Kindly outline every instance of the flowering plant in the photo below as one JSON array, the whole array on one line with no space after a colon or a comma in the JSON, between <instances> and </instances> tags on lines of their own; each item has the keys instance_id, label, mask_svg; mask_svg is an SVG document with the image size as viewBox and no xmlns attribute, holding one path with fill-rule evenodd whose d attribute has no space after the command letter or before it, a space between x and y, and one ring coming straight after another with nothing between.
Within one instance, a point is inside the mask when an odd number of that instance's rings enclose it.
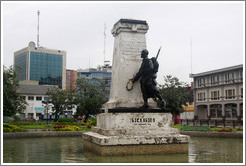
<instances>
[{"instance_id":1,"label":"flowering plant","mask_svg":"<svg viewBox=\"0 0 246 166\"><path fill-rule=\"evenodd\" d=\"M52 127L55 129L60 128L65 128L65 126L60 125Z\"/></svg>"},{"instance_id":2,"label":"flowering plant","mask_svg":"<svg viewBox=\"0 0 246 166\"><path fill-rule=\"evenodd\" d=\"M80 130L80 128L76 126L55 126L53 127L55 131L76 131Z\"/></svg>"}]
</instances>

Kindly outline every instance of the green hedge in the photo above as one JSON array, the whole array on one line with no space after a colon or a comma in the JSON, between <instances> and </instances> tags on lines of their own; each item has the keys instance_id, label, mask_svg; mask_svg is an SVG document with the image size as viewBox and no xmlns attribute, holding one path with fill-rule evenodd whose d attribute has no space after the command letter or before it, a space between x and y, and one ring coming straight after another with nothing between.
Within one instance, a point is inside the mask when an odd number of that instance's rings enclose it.
<instances>
[{"instance_id":1,"label":"green hedge","mask_svg":"<svg viewBox=\"0 0 246 166\"><path fill-rule=\"evenodd\" d=\"M77 126L55 126L53 127L55 131L78 131L81 129Z\"/></svg>"},{"instance_id":2,"label":"green hedge","mask_svg":"<svg viewBox=\"0 0 246 166\"><path fill-rule=\"evenodd\" d=\"M3 123L3 132L21 132L22 130L22 128L18 127L18 126L6 123Z\"/></svg>"},{"instance_id":3,"label":"green hedge","mask_svg":"<svg viewBox=\"0 0 246 166\"><path fill-rule=\"evenodd\" d=\"M87 128L91 128L92 126L96 126L96 118L92 117L88 119L86 124Z\"/></svg>"},{"instance_id":4,"label":"green hedge","mask_svg":"<svg viewBox=\"0 0 246 166\"><path fill-rule=\"evenodd\" d=\"M228 130L235 131L240 131L240 129L233 128L229 128L217 127L212 127L211 126L210 131L215 131L226 130L230 131Z\"/></svg>"},{"instance_id":5,"label":"green hedge","mask_svg":"<svg viewBox=\"0 0 246 166\"><path fill-rule=\"evenodd\" d=\"M183 129L183 125L172 125L173 128L178 128L176 129L182 130Z\"/></svg>"},{"instance_id":6,"label":"green hedge","mask_svg":"<svg viewBox=\"0 0 246 166\"><path fill-rule=\"evenodd\" d=\"M183 129L181 130L186 131L208 131L209 129L209 127L205 126L183 126Z\"/></svg>"},{"instance_id":7,"label":"green hedge","mask_svg":"<svg viewBox=\"0 0 246 166\"><path fill-rule=\"evenodd\" d=\"M63 117L65 118L60 118L59 117L58 122L75 122L75 119L73 118L67 118Z\"/></svg>"},{"instance_id":8,"label":"green hedge","mask_svg":"<svg viewBox=\"0 0 246 166\"><path fill-rule=\"evenodd\" d=\"M86 123L82 122L78 123L79 122L50 122L47 124L54 125L73 125L82 126L86 126ZM11 124L19 126L30 125L44 125L48 123L46 122L18 122L14 123L11 123Z\"/></svg>"}]
</instances>

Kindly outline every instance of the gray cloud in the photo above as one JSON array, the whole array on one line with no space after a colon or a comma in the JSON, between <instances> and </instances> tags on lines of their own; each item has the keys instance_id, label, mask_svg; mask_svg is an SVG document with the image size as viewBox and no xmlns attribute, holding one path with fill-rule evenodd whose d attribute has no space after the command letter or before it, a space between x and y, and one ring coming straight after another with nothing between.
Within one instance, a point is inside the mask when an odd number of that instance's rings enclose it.
<instances>
[{"instance_id":1,"label":"gray cloud","mask_svg":"<svg viewBox=\"0 0 246 166\"><path fill-rule=\"evenodd\" d=\"M103 39L104 23L106 22L107 28L106 32L107 36L106 41L106 58L112 61L114 39L110 32L114 25L120 18L126 18L146 20L150 27L146 36L148 48L151 56L155 56L160 46L162 46L162 50L159 57L160 69L158 75L158 82L162 84L164 75L170 74L178 77L181 81L190 82L189 74L191 71L191 39L192 41L192 59L193 73L201 72L226 67L243 63L243 42L244 38L243 33L243 10L244 12L243 3L229 3L225 2L221 3L191 3L137 2L139 3L119 2L93 2L89 3L77 2L2 2L2 21L3 65L8 66L13 65L13 56L14 52L27 46L30 40L36 43L37 37L37 10L40 10L40 45L48 48L66 50L67 52L67 69L87 68L89 64L93 67L103 64Z\"/></svg>"}]
</instances>

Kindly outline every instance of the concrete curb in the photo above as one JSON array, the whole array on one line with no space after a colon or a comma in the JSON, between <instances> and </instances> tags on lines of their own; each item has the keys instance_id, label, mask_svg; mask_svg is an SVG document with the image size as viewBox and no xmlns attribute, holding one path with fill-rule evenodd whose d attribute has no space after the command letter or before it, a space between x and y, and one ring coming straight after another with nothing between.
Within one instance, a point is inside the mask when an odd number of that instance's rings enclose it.
<instances>
[{"instance_id":1,"label":"concrete curb","mask_svg":"<svg viewBox=\"0 0 246 166\"><path fill-rule=\"evenodd\" d=\"M4 139L7 138L28 138L45 137L63 137L78 136L82 136L82 133L86 131L39 131L37 132L17 132L7 133L3 133L3 137Z\"/></svg>"},{"instance_id":2,"label":"concrete curb","mask_svg":"<svg viewBox=\"0 0 246 166\"><path fill-rule=\"evenodd\" d=\"M34 132L19 132L7 133L3 133L3 137L4 139L13 138L28 138L47 137L64 137L81 136L82 138L82 134L87 131L38 131ZM243 131L235 132L213 132L191 131L180 131L180 134L188 135L192 137L192 136L197 137L212 137L229 138L243 138Z\"/></svg>"},{"instance_id":3,"label":"concrete curb","mask_svg":"<svg viewBox=\"0 0 246 166\"><path fill-rule=\"evenodd\" d=\"M243 131L231 132L223 132L211 131L207 132L201 131L180 131L181 134L188 135L192 137L192 136L195 137L212 137L227 138L243 138Z\"/></svg>"}]
</instances>

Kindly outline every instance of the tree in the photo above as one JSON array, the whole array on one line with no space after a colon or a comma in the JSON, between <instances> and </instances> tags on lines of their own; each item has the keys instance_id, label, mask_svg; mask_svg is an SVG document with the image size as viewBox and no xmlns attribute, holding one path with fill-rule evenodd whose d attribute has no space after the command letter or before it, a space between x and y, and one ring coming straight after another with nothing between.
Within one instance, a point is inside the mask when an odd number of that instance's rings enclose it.
<instances>
[{"instance_id":1,"label":"tree","mask_svg":"<svg viewBox=\"0 0 246 166\"><path fill-rule=\"evenodd\" d=\"M19 86L19 84L17 76L15 69L11 66L8 68L7 69L4 65L3 78L3 115L6 116L12 116L16 114L17 113L22 113L26 108L27 103L26 102L24 98L18 93L17 94L17 90Z\"/></svg>"},{"instance_id":2,"label":"tree","mask_svg":"<svg viewBox=\"0 0 246 166\"><path fill-rule=\"evenodd\" d=\"M85 116L85 120L87 120L87 119L90 114L94 114L92 115L99 113L102 107L102 106L106 101L105 89L105 85L101 80L96 78L88 79L82 78L78 78L77 81L77 112L76 116L80 116L84 114Z\"/></svg>"},{"instance_id":3,"label":"tree","mask_svg":"<svg viewBox=\"0 0 246 166\"><path fill-rule=\"evenodd\" d=\"M72 90L63 90L57 87L53 88L55 89L50 90L47 92L48 98L49 101L45 101L47 104L50 101L52 104L52 109L55 113L55 120L53 121L57 121L58 119L58 113L63 113L63 111L67 109L71 109L74 103L75 103L74 100L75 96Z\"/></svg>"},{"instance_id":4,"label":"tree","mask_svg":"<svg viewBox=\"0 0 246 166\"><path fill-rule=\"evenodd\" d=\"M183 107L181 106L186 105L186 102L189 101L188 94L191 93L186 90L188 86L186 83L182 82L180 82L178 78L170 75L166 75L168 76L164 76L164 85L161 85L161 92L163 97L166 102L166 108L171 111L172 114L174 115L178 115L182 112L184 111Z\"/></svg>"}]
</instances>

